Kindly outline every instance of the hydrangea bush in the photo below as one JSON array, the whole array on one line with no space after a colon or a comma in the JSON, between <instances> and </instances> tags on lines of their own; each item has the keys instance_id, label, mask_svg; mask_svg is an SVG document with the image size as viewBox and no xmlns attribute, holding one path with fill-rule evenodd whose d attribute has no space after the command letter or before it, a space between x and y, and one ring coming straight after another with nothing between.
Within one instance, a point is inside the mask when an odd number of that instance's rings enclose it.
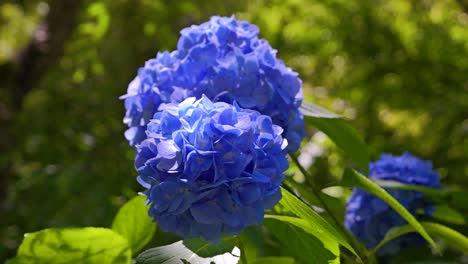
<instances>
[{"instance_id":1,"label":"hydrangea bush","mask_svg":"<svg viewBox=\"0 0 468 264\"><path fill-rule=\"evenodd\" d=\"M149 213L164 231L171 231L185 238L202 237L210 241L220 241L222 232L230 235L237 234L247 226L262 223L264 210L271 208L280 200L281 194L279 187L284 178L284 171L289 167L284 151L288 142L281 137L283 129L273 123L269 116L262 115L254 110L245 110L236 105L219 102L214 103L203 95L202 99L189 98L178 104L161 105L161 111L155 114L154 119L148 124L147 131L148 138L138 145L135 165L140 175L137 180L148 189L145 193L150 204Z\"/></svg>"},{"instance_id":2,"label":"hydrangea bush","mask_svg":"<svg viewBox=\"0 0 468 264\"><path fill-rule=\"evenodd\" d=\"M369 178L350 168L346 169L340 185L355 187L345 210L340 200L323 192L309 171L301 165L295 155L305 134L304 115L308 116L308 121L327 135L362 169L366 168L369 160L365 144L350 125L337 115L319 107L303 102L301 82L297 74L276 57L276 51L259 34L257 26L229 17L212 17L210 21L183 29L175 51L158 53L155 58L148 60L128 87L127 94L123 95L126 111L124 123L129 127L124 135L136 151L134 165L139 175L136 179L145 190L122 207L112 223L112 228L52 228L28 234L19 248L17 256L6 263L120 263L124 264L195 263L202 264L249 263L388 263L401 249L428 242L434 249L438 248L431 236L438 236L463 253L468 252L468 238L455 230L434 222L420 222L420 215L431 216L436 208L428 194L465 209L464 194L440 190L439 176L430 163L407 153L400 156L384 155L377 161L369 164ZM172 244L150 248L139 254L152 240L157 227L163 231L175 233L182 240ZM389 230L402 226L418 232L388 239ZM301 173L307 181L301 184L292 177L283 184L289 164L287 156L295 164L287 174ZM402 190L382 183L390 181L406 188ZM346 210L344 224L338 216ZM268 221L265 226L259 227L264 221Z\"/></svg>"},{"instance_id":3,"label":"hydrangea bush","mask_svg":"<svg viewBox=\"0 0 468 264\"><path fill-rule=\"evenodd\" d=\"M288 151L293 152L297 150L304 135L303 114L298 110L302 100L302 83L297 74L276 57L276 51L269 45L267 41L258 37L259 30L256 26L244 21L239 21L232 17L212 17L210 21L200 25L196 25L183 29L175 51L158 53L156 57L146 62L144 67L140 68L136 77L130 84L126 95L120 97L125 100L126 114L123 122L130 127L125 134L131 145L139 144L145 137L145 128L162 103L177 103L189 97L200 98L204 94L214 102L220 101L230 103L237 102L241 107L256 110L265 115L270 116L274 124L281 126L284 130L283 135L288 141Z\"/></svg>"},{"instance_id":4,"label":"hydrangea bush","mask_svg":"<svg viewBox=\"0 0 468 264\"><path fill-rule=\"evenodd\" d=\"M345 220L345 226L349 230L370 249L376 246L384 237L391 228L404 225L407 223L395 210L390 207L382 200L360 189L355 189L348 201ZM422 160L408 153L405 153L400 156L395 156L387 154L382 154L379 160L369 164L369 177L373 179L395 181L402 183L440 189L439 176L437 172L432 168L431 162ZM401 204L411 213L417 217L420 209L423 215L430 216L434 211L434 207L428 201L422 192L403 190L394 190L387 190ZM381 248L377 254L381 256L394 255L404 248L425 243L424 239L420 235L414 234L409 234L396 239Z\"/></svg>"}]
</instances>

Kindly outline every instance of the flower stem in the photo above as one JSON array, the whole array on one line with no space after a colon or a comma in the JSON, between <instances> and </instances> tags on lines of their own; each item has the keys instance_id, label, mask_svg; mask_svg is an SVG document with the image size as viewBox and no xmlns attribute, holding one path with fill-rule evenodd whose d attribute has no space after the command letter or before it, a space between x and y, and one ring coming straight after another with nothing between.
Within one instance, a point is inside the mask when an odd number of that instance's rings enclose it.
<instances>
[{"instance_id":1,"label":"flower stem","mask_svg":"<svg viewBox=\"0 0 468 264\"><path fill-rule=\"evenodd\" d=\"M363 249L357 241L346 229L341 222L339 222L335 215L334 215L329 207L324 201L321 196L321 190L314 185L313 181L309 181L311 186L311 190L316 197L318 202L320 203L320 207L325 210L334 223L335 226L344 234L346 238L351 244L354 249L359 255L362 258L363 262L367 255L363 250ZM289 154L290 157L299 169L303 175L307 178L312 179L312 176L299 162L296 154Z\"/></svg>"}]
</instances>

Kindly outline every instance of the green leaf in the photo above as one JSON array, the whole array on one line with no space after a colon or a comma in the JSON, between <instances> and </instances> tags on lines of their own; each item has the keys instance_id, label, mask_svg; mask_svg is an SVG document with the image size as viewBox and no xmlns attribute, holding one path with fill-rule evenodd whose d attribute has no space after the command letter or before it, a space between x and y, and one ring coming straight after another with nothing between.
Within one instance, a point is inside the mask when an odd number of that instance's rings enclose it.
<instances>
[{"instance_id":1,"label":"green leaf","mask_svg":"<svg viewBox=\"0 0 468 264\"><path fill-rule=\"evenodd\" d=\"M126 240L111 229L90 227L85 228L67 228L47 229L33 233L25 234L25 237L18 250L14 263L96 263L119 263L126 264L131 262L131 251Z\"/></svg>"},{"instance_id":2,"label":"green leaf","mask_svg":"<svg viewBox=\"0 0 468 264\"><path fill-rule=\"evenodd\" d=\"M457 262L449 261L439 260L441 261L437 260L429 260L427 261L423 261L409 262L405 262L405 264L460 264Z\"/></svg>"},{"instance_id":3,"label":"green leaf","mask_svg":"<svg viewBox=\"0 0 468 264\"><path fill-rule=\"evenodd\" d=\"M300 109L304 115L304 116L320 118L336 119L340 119L342 117L341 116L328 110L314 104L303 101L302 106L301 104Z\"/></svg>"},{"instance_id":4,"label":"green leaf","mask_svg":"<svg viewBox=\"0 0 468 264\"><path fill-rule=\"evenodd\" d=\"M211 262L227 264L233 263L234 264L239 261L240 250L234 245L232 238L222 240L220 244L212 244L200 239L196 238L176 242L172 244L164 246L149 249L141 253L136 259L136 264L157 264L162 263L166 264L187 262L201 264L210 264Z\"/></svg>"},{"instance_id":5,"label":"green leaf","mask_svg":"<svg viewBox=\"0 0 468 264\"><path fill-rule=\"evenodd\" d=\"M446 205L441 204L443 205L436 205L435 208L435 212L430 216L434 218L448 223L460 225L464 225L466 223L464 215L452 208Z\"/></svg>"},{"instance_id":6,"label":"green leaf","mask_svg":"<svg viewBox=\"0 0 468 264\"><path fill-rule=\"evenodd\" d=\"M272 218L265 219L265 225L277 239L286 252L295 257L303 263L308 263L312 259L314 259L314 263L339 263L339 257L340 253L338 244L332 239L325 237L316 238L314 235L313 227L307 223L307 221L295 217L281 216L268 216Z\"/></svg>"},{"instance_id":7,"label":"green leaf","mask_svg":"<svg viewBox=\"0 0 468 264\"><path fill-rule=\"evenodd\" d=\"M468 204L468 193L461 191L450 191L422 186L416 185L407 184L396 181L388 180L383 180L372 178L373 179L368 178L382 188L391 189L397 189L404 190L421 192L427 197L431 198L434 203L441 204L436 206L436 210L432 217L450 223L455 224L462 225L466 222L464 216L456 210L451 207L459 208L462 210L467 207L466 204ZM452 205L450 207L446 204Z\"/></svg>"},{"instance_id":8,"label":"green leaf","mask_svg":"<svg viewBox=\"0 0 468 264\"><path fill-rule=\"evenodd\" d=\"M462 234L450 228L436 223L426 222L421 222L421 225L426 229L429 234L433 236L441 239L447 242L447 245L459 250L463 253L468 252L468 238ZM411 232L416 232L415 228L410 225L407 225L395 228L388 231L385 237L372 251L374 253L378 251L381 247L390 241L396 238Z\"/></svg>"},{"instance_id":9,"label":"green leaf","mask_svg":"<svg viewBox=\"0 0 468 264\"><path fill-rule=\"evenodd\" d=\"M17 264L22 263L17 259L19 258L10 258L9 260L8 258L4 264Z\"/></svg>"},{"instance_id":10,"label":"green leaf","mask_svg":"<svg viewBox=\"0 0 468 264\"><path fill-rule=\"evenodd\" d=\"M112 229L127 239L128 242L131 247L133 254L137 254L146 244L150 242L156 230L156 225L148 215L148 210L145 204L146 197L142 196L136 196L125 204L122 207L117 214L112 224Z\"/></svg>"},{"instance_id":11,"label":"green leaf","mask_svg":"<svg viewBox=\"0 0 468 264\"><path fill-rule=\"evenodd\" d=\"M363 140L352 126L346 121L338 115L328 111L318 106L305 102L301 106L301 110L304 115L305 122L315 127L323 132L356 163L357 166L367 174L368 170L369 156L366 145Z\"/></svg>"},{"instance_id":12,"label":"green leaf","mask_svg":"<svg viewBox=\"0 0 468 264\"><path fill-rule=\"evenodd\" d=\"M447 201L450 206L455 208L464 210L468 210L468 192L466 191L449 191L447 195Z\"/></svg>"},{"instance_id":13,"label":"green leaf","mask_svg":"<svg viewBox=\"0 0 468 264\"><path fill-rule=\"evenodd\" d=\"M468 192L464 191L454 191L441 189L437 189L418 185L414 185L402 183L397 181L388 180L372 179L376 184L383 188L394 189L408 190L413 191L418 191L431 198L435 201L439 203L447 203L451 207L464 210L468 210Z\"/></svg>"},{"instance_id":14,"label":"green leaf","mask_svg":"<svg viewBox=\"0 0 468 264\"><path fill-rule=\"evenodd\" d=\"M400 250L396 255L392 257L392 261L388 264L408 264L412 263L413 264L418 263L422 264L426 262L429 263L437 261L443 261L448 260L438 256L434 256L432 250L428 247L424 245L414 245L414 246L402 248Z\"/></svg>"},{"instance_id":15,"label":"green leaf","mask_svg":"<svg viewBox=\"0 0 468 264\"><path fill-rule=\"evenodd\" d=\"M459 250L463 253L468 253L468 238L462 234L446 226L435 223L423 222L422 224L430 234L443 240L447 242L448 245L454 248Z\"/></svg>"},{"instance_id":16,"label":"green leaf","mask_svg":"<svg viewBox=\"0 0 468 264\"><path fill-rule=\"evenodd\" d=\"M280 204L290 211L306 221L309 228L306 230L319 239L323 238L327 239L332 239L338 243L342 245L348 249L354 254L358 256L355 249L351 246L341 233L336 230L335 227L321 217L318 213L314 211L296 197L290 193L286 190L282 188L282 194L283 198L281 199ZM283 221L285 216L273 216L277 219ZM304 227L300 226L299 227L304 229Z\"/></svg>"},{"instance_id":17,"label":"green leaf","mask_svg":"<svg viewBox=\"0 0 468 264\"><path fill-rule=\"evenodd\" d=\"M417 185L406 184L401 182L389 180L383 180L372 178L371 180L379 186L383 188L398 189L404 190L417 191L434 198L439 199L443 198L446 194L443 190Z\"/></svg>"},{"instance_id":18,"label":"green leaf","mask_svg":"<svg viewBox=\"0 0 468 264\"><path fill-rule=\"evenodd\" d=\"M264 234L262 231L261 226L254 225L248 227L239 235L240 243L240 248L242 249L243 259L253 259L265 256L267 255L267 251L268 249L264 238Z\"/></svg>"},{"instance_id":19,"label":"green leaf","mask_svg":"<svg viewBox=\"0 0 468 264\"><path fill-rule=\"evenodd\" d=\"M284 184L293 190L294 190L301 199L311 205L318 207L322 207L322 206L318 198L312 191L307 188L302 184L296 182L290 178L285 178ZM328 205L328 206L335 214L335 216L337 212L342 220L343 217L343 213L345 210L345 206L344 202L337 198L331 196L321 191L320 190L319 195L321 200Z\"/></svg>"},{"instance_id":20,"label":"green leaf","mask_svg":"<svg viewBox=\"0 0 468 264\"><path fill-rule=\"evenodd\" d=\"M263 258L258 258L251 261L250 260L248 264L294 264L294 259L289 257L265 257Z\"/></svg>"},{"instance_id":21,"label":"green leaf","mask_svg":"<svg viewBox=\"0 0 468 264\"><path fill-rule=\"evenodd\" d=\"M406 220L411 225L423 236L436 251L440 251L437 246L421 224L417 221L411 213L394 198L388 193L374 182L355 171L351 169L346 169L343 176L342 181L342 185L350 187L356 187L364 190L378 197L384 201Z\"/></svg>"}]
</instances>

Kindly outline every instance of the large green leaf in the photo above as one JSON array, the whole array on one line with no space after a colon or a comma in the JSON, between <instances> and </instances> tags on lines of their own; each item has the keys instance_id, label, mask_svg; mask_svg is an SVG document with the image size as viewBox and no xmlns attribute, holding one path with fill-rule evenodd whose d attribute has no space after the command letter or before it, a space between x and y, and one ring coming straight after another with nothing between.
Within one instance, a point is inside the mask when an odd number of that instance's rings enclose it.
<instances>
[{"instance_id":1,"label":"large green leaf","mask_svg":"<svg viewBox=\"0 0 468 264\"><path fill-rule=\"evenodd\" d=\"M19 248L14 263L38 263L42 264L57 263L120 263L125 264L131 262L131 251L126 240L118 234L112 230L104 228L87 227L85 228L69 228L47 229L32 233L26 234L24 239Z\"/></svg>"},{"instance_id":2,"label":"large green leaf","mask_svg":"<svg viewBox=\"0 0 468 264\"><path fill-rule=\"evenodd\" d=\"M343 176L342 181L342 185L350 187L356 187L364 190L378 197L384 201L406 220L419 233L427 240L434 249L439 250L433 240L428 234L424 228L412 214L394 198L391 195L368 178L351 169L346 169Z\"/></svg>"},{"instance_id":3,"label":"large green leaf","mask_svg":"<svg viewBox=\"0 0 468 264\"><path fill-rule=\"evenodd\" d=\"M112 224L112 229L127 239L128 242L132 249L133 254L137 254L148 242L150 242L156 230L156 225L148 215L148 210L145 206L146 197L142 196L136 196L125 204L123 206L116 215Z\"/></svg>"},{"instance_id":4,"label":"large green leaf","mask_svg":"<svg viewBox=\"0 0 468 264\"><path fill-rule=\"evenodd\" d=\"M316 105L311 104L304 101L301 106L301 110L304 115L305 122L315 127L325 133L340 148L355 162L357 166L367 174L368 170L369 157L366 144L353 127L349 125L347 121L346 121L338 115L331 112Z\"/></svg>"},{"instance_id":5,"label":"large green leaf","mask_svg":"<svg viewBox=\"0 0 468 264\"><path fill-rule=\"evenodd\" d=\"M334 226L327 221L322 218L318 213L314 211L304 203L297 198L286 190L282 188L282 195L283 197L280 202L280 205L284 206L284 208L290 211L306 221L306 222L310 227L309 231L315 236L320 239L324 237L327 241L331 239L342 245L348 249L354 254L358 256L355 249L353 248L340 232L336 230ZM283 216L277 216L281 218L274 218L280 220L284 219Z\"/></svg>"},{"instance_id":6,"label":"large green leaf","mask_svg":"<svg viewBox=\"0 0 468 264\"><path fill-rule=\"evenodd\" d=\"M468 252L468 238L462 234L450 228L436 223L426 222L421 222L421 225L426 229L428 233L435 237L439 238L447 242L447 245L454 248L459 250L463 253ZM391 229L386 235L384 239L372 250L373 253L377 252L381 247L390 241L396 238L411 232L416 232L415 228L410 225L403 226Z\"/></svg>"},{"instance_id":7,"label":"large green leaf","mask_svg":"<svg viewBox=\"0 0 468 264\"><path fill-rule=\"evenodd\" d=\"M240 250L236 247L231 239L224 239L218 244L214 244L208 243L201 239L196 238L176 242L172 244L164 246L149 249L141 253L136 259L136 264L157 264L162 263L167 264L187 262L201 264L219 263L226 264L236 264L239 260Z\"/></svg>"},{"instance_id":8,"label":"large green leaf","mask_svg":"<svg viewBox=\"0 0 468 264\"><path fill-rule=\"evenodd\" d=\"M272 216L269 218L265 219L265 225L270 231L279 241L286 252L292 255L303 263L308 263L313 259L315 263L339 263L339 257L340 253L338 243L332 239L325 237L316 238L313 234L315 234L312 226L308 224L305 220L293 217L283 216Z\"/></svg>"},{"instance_id":9,"label":"large green leaf","mask_svg":"<svg viewBox=\"0 0 468 264\"><path fill-rule=\"evenodd\" d=\"M295 262L293 258L287 257L266 257L262 258L258 258L248 262L248 264L294 264Z\"/></svg>"}]
</instances>

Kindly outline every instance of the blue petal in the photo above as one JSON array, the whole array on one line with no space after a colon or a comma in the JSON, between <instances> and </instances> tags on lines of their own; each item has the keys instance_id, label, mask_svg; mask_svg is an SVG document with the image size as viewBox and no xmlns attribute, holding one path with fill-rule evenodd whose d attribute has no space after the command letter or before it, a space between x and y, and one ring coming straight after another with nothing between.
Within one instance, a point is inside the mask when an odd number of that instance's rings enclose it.
<instances>
[{"instance_id":1,"label":"blue petal","mask_svg":"<svg viewBox=\"0 0 468 264\"><path fill-rule=\"evenodd\" d=\"M190 209L190 211L195 220L199 223L204 224L218 224L222 223L222 211L218 204L213 201L209 201L211 202L206 202L194 204Z\"/></svg>"}]
</instances>

